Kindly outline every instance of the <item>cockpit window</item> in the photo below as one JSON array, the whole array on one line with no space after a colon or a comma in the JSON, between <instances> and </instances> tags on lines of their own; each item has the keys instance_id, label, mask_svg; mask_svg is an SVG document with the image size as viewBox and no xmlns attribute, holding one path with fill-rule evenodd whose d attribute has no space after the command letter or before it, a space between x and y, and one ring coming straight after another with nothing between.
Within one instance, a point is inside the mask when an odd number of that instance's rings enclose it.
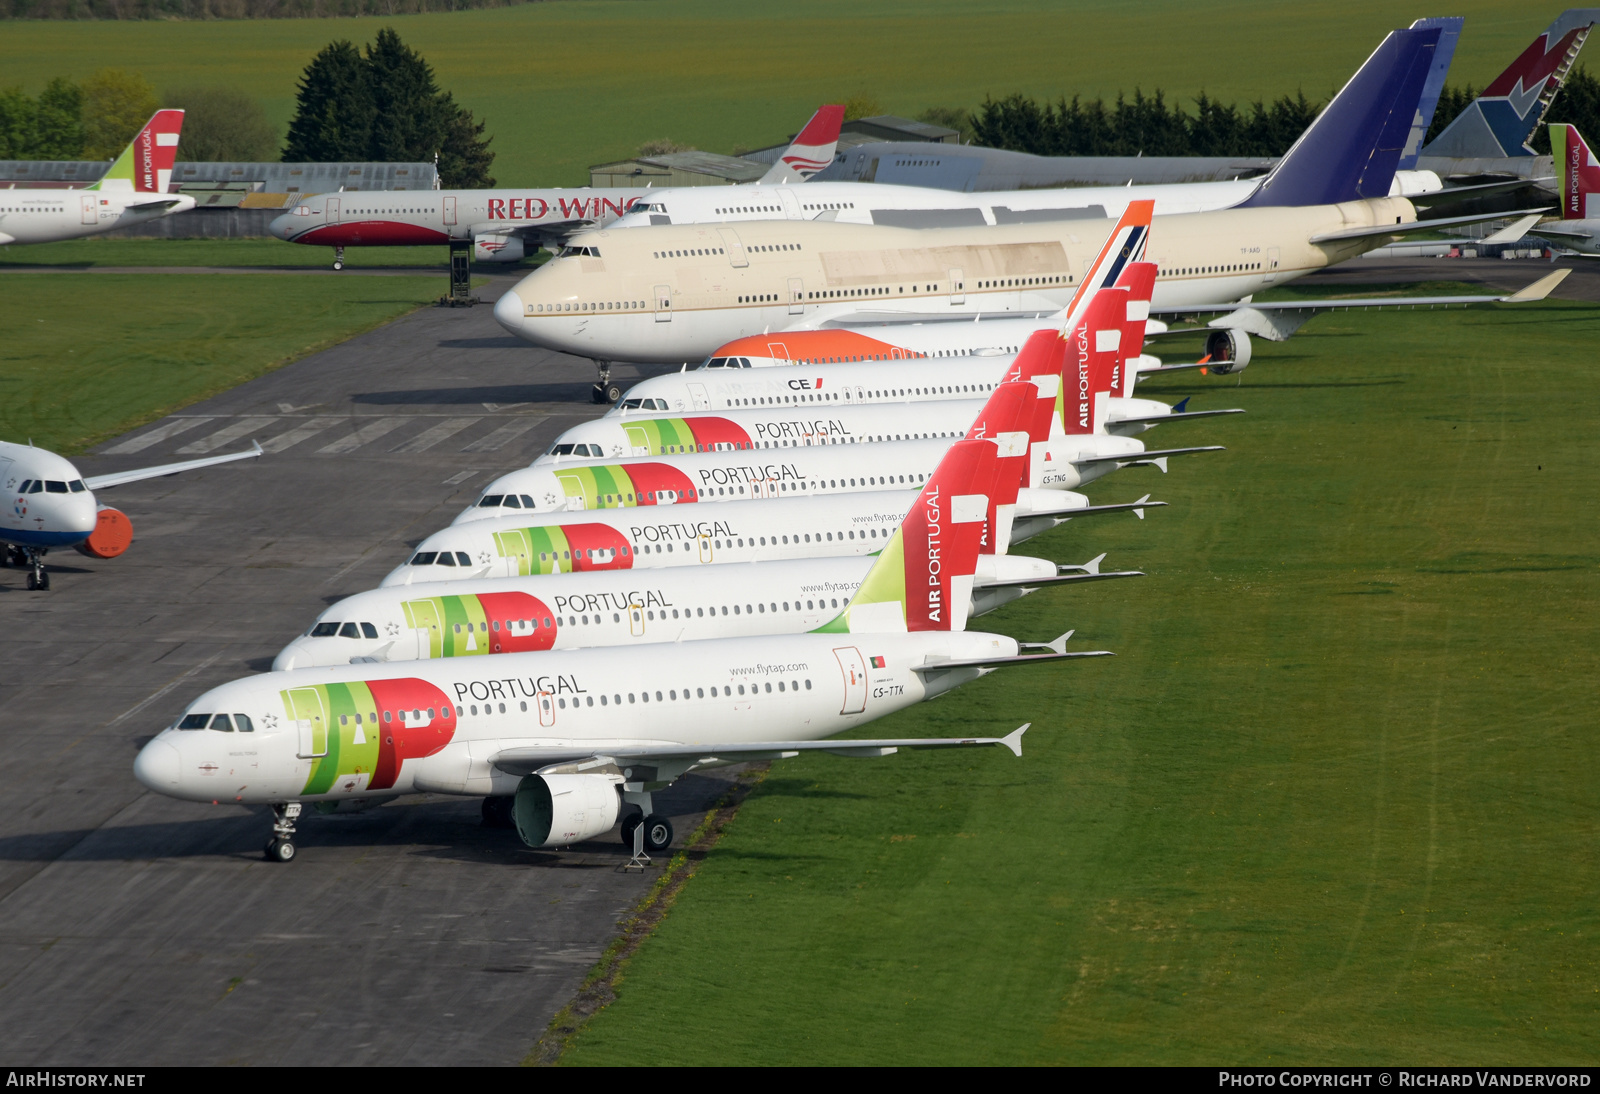
<instances>
[{"instance_id":1,"label":"cockpit window","mask_svg":"<svg viewBox=\"0 0 1600 1094\"><path fill-rule=\"evenodd\" d=\"M46 492L63 494L68 493L68 488L66 482L52 480L46 482Z\"/></svg>"},{"instance_id":2,"label":"cockpit window","mask_svg":"<svg viewBox=\"0 0 1600 1094\"><path fill-rule=\"evenodd\" d=\"M312 637L329 637L336 636L339 630L340 624L336 622L321 622L314 625L308 635Z\"/></svg>"},{"instance_id":3,"label":"cockpit window","mask_svg":"<svg viewBox=\"0 0 1600 1094\"><path fill-rule=\"evenodd\" d=\"M209 713L192 713L183 717L175 727L180 730L198 730L205 729L212 717Z\"/></svg>"},{"instance_id":4,"label":"cockpit window","mask_svg":"<svg viewBox=\"0 0 1600 1094\"><path fill-rule=\"evenodd\" d=\"M235 713L233 716L236 723L238 731L244 733L253 732L253 723L249 717L240 713Z\"/></svg>"},{"instance_id":5,"label":"cockpit window","mask_svg":"<svg viewBox=\"0 0 1600 1094\"><path fill-rule=\"evenodd\" d=\"M42 492L44 487L43 481L39 480L32 480L28 485L26 493L35 494Z\"/></svg>"},{"instance_id":6,"label":"cockpit window","mask_svg":"<svg viewBox=\"0 0 1600 1094\"><path fill-rule=\"evenodd\" d=\"M429 565L433 564L437 556L437 552L418 552L411 560L411 565Z\"/></svg>"},{"instance_id":7,"label":"cockpit window","mask_svg":"<svg viewBox=\"0 0 1600 1094\"><path fill-rule=\"evenodd\" d=\"M459 551L455 552L458 564L463 567L470 566L470 559L467 553ZM444 557L441 554L441 559Z\"/></svg>"},{"instance_id":8,"label":"cockpit window","mask_svg":"<svg viewBox=\"0 0 1600 1094\"><path fill-rule=\"evenodd\" d=\"M347 638L360 638L358 625L353 622L343 624L339 631L339 636Z\"/></svg>"},{"instance_id":9,"label":"cockpit window","mask_svg":"<svg viewBox=\"0 0 1600 1094\"><path fill-rule=\"evenodd\" d=\"M708 369L715 369L728 367L728 358L724 357L711 357L706 363L704 367Z\"/></svg>"},{"instance_id":10,"label":"cockpit window","mask_svg":"<svg viewBox=\"0 0 1600 1094\"><path fill-rule=\"evenodd\" d=\"M208 728L213 730L225 732L233 732L233 726L228 714L215 714Z\"/></svg>"},{"instance_id":11,"label":"cockpit window","mask_svg":"<svg viewBox=\"0 0 1600 1094\"><path fill-rule=\"evenodd\" d=\"M478 507L499 507L503 500L504 495L497 494L493 495L485 495L479 500Z\"/></svg>"},{"instance_id":12,"label":"cockpit window","mask_svg":"<svg viewBox=\"0 0 1600 1094\"><path fill-rule=\"evenodd\" d=\"M504 496L503 506L508 508L519 509L522 507L521 503L517 495L508 494Z\"/></svg>"},{"instance_id":13,"label":"cockpit window","mask_svg":"<svg viewBox=\"0 0 1600 1094\"><path fill-rule=\"evenodd\" d=\"M437 564L444 566L455 566L455 562L450 552L440 552L438 557Z\"/></svg>"},{"instance_id":14,"label":"cockpit window","mask_svg":"<svg viewBox=\"0 0 1600 1094\"><path fill-rule=\"evenodd\" d=\"M530 495L522 494L521 498L524 508L531 510L537 508L533 499Z\"/></svg>"},{"instance_id":15,"label":"cockpit window","mask_svg":"<svg viewBox=\"0 0 1600 1094\"><path fill-rule=\"evenodd\" d=\"M369 639L376 639L378 636L378 632L374 624L367 622L362 622L360 625L363 636Z\"/></svg>"},{"instance_id":16,"label":"cockpit window","mask_svg":"<svg viewBox=\"0 0 1600 1094\"><path fill-rule=\"evenodd\" d=\"M73 480L67 484L71 492L74 493L85 492L87 488L82 480Z\"/></svg>"}]
</instances>

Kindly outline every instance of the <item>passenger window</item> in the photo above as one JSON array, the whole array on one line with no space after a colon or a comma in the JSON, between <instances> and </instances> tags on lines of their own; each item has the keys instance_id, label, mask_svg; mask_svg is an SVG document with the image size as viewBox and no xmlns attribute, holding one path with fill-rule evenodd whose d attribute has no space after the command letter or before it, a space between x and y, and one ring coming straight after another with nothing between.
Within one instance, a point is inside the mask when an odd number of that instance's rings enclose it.
<instances>
[{"instance_id":1,"label":"passenger window","mask_svg":"<svg viewBox=\"0 0 1600 1094\"><path fill-rule=\"evenodd\" d=\"M340 624L336 622L322 622L316 624L310 632L310 636L315 637L327 637L336 636L339 631Z\"/></svg>"},{"instance_id":2,"label":"passenger window","mask_svg":"<svg viewBox=\"0 0 1600 1094\"><path fill-rule=\"evenodd\" d=\"M411 560L411 565L429 565L433 564L437 556L437 552L418 552Z\"/></svg>"},{"instance_id":3,"label":"passenger window","mask_svg":"<svg viewBox=\"0 0 1600 1094\"><path fill-rule=\"evenodd\" d=\"M233 717L239 732L244 733L253 732L253 724L251 719L247 716L237 712Z\"/></svg>"},{"instance_id":4,"label":"passenger window","mask_svg":"<svg viewBox=\"0 0 1600 1094\"><path fill-rule=\"evenodd\" d=\"M188 714L177 725L178 730L200 730L206 728L211 718L211 714Z\"/></svg>"},{"instance_id":5,"label":"passenger window","mask_svg":"<svg viewBox=\"0 0 1600 1094\"><path fill-rule=\"evenodd\" d=\"M350 638L359 638L360 636L358 627L355 623L351 622L343 625L339 632L341 637Z\"/></svg>"},{"instance_id":6,"label":"passenger window","mask_svg":"<svg viewBox=\"0 0 1600 1094\"><path fill-rule=\"evenodd\" d=\"M213 718L210 724L210 729L225 732L233 732L232 722L227 714L216 714Z\"/></svg>"},{"instance_id":7,"label":"passenger window","mask_svg":"<svg viewBox=\"0 0 1600 1094\"><path fill-rule=\"evenodd\" d=\"M369 639L374 639L378 638L378 631L374 624L367 622L362 622L360 626L363 636Z\"/></svg>"}]
</instances>

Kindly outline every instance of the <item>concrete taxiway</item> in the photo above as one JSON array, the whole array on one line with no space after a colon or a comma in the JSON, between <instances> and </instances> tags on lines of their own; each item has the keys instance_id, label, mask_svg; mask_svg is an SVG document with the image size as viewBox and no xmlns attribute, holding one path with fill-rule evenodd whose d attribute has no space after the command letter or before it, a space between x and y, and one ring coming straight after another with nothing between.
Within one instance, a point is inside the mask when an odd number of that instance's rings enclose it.
<instances>
[{"instance_id":1,"label":"concrete taxiway","mask_svg":"<svg viewBox=\"0 0 1600 1094\"><path fill-rule=\"evenodd\" d=\"M210 685L267 668L274 653L331 601L374 585L419 538L445 524L491 475L526 463L561 430L600 411L587 401L593 366L521 345L496 327L489 309L428 308L107 443L79 463L90 474L263 444L264 458L116 489L103 497L130 515L137 539L126 556L105 562L62 551L51 555L52 592L25 593L23 570L0 570L0 608L10 633L0 653L0 1056L24 1064L503 1064L521 1061L613 935L618 918L659 875L618 872L627 857L613 838L558 853L527 850L512 831L482 828L477 801L412 797L360 815L304 817L293 864L264 862L267 816L236 805L187 805L146 792L130 775L136 748ZM656 801L686 836L725 783L693 777ZM503 278L479 291L489 301L512 281Z\"/></svg>"}]
</instances>

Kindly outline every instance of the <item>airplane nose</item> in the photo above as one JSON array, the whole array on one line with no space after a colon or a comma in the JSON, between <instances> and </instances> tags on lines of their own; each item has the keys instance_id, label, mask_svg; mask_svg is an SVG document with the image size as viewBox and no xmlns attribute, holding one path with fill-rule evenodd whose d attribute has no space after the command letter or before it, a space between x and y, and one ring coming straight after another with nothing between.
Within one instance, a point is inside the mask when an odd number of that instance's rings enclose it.
<instances>
[{"instance_id":1,"label":"airplane nose","mask_svg":"<svg viewBox=\"0 0 1600 1094\"><path fill-rule=\"evenodd\" d=\"M134 775L139 782L149 789L165 794L177 789L181 768L181 759L177 749L163 740L153 740L145 745L135 758Z\"/></svg>"},{"instance_id":2,"label":"airplane nose","mask_svg":"<svg viewBox=\"0 0 1600 1094\"><path fill-rule=\"evenodd\" d=\"M268 224L268 230L273 236L282 240L289 240L291 233L293 213L281 215L273 220Z\"/></svg>"},{"instance_id":3,"label":"airplane nose","mask_svg":"<svg viewBox=\"0 0 1600 1094\"><path fill-rule=\"evenodd\" d=\"M271 667L273 671L285 671L297 667L297 663L308 664L313 663L300 656L303 652L298 641L294 641L285 646L274 659Z\"/></svg>"},{"instance_id":4,"label":"airplane nose","mask_svg":"<svg viewBox=\"0 0 1600 1094\"><path fill-rule=\"evenodd\" d=\"M493 311L494 318L501 326L515 334L521 334L524 312L524 303L514 289L506 291L496 302Z\"/></svg>"}]
</instances>

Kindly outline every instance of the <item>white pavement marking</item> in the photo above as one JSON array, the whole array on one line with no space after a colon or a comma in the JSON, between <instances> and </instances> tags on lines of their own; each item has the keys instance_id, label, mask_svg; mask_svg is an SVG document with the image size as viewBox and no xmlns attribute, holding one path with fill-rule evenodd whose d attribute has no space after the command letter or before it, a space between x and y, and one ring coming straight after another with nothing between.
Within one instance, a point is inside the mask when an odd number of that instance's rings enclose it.
<instances>
[{"instance_id":1,"label":"white pavement marking","mask_svg":"<svg viewBox=\"0 0 1600 1094\"><path fill-rule=\"evenodd\" d=\"M426 450L482 419L478 417L447 419L433 426L409 440L392 449L393 453L418 453Z\"/></svg>"},{"instance_id":2,"label":"white pavement marking","mask_svg":"<svg viewBox=\"0 0 1600 1094\"><path fill-rule=\"evenodd\" d=\"M268 427L280 419L274 417L249 417L238 420L233 424L215 432L207 437L177 449L178 454L201 454L209 452L230 442Z\"/></svg>"},{"instance_id":3,"label":"white pavement marking","mask_svg":"<svg viewBox=\"0 0 1600 1094\"><path fill-rule=\"evenodd\" d=\"M344 416L326 416L311 418L303 424L262 443L261 447L265 453L277 453L303 441L328 428L345 420Z\"/></svg>"},{"instance_id":4,"label":"white pavement marking","mask_svg":"<svg viewBox=\"0 0 1600 1094\"><path fill-rule=\"evenodd\" d=\"M443 485L458 485L477 475L484 473L484 469L470 469L458 473L443 481Z\"/></svg>"},{"instance_id":5,"label":"white pavement marking","mask_svg":"<svg viewBox=\"0 0 1600 1094\"><path fill-rule=\"evenodd\" d=\"M173 418L155 429L106 450L101 454L108 455L133 454L214 419L210 417Z\"/></svg>"},{"instance_id":6,"label":"white pavement marking","mask_svg":"<svg viewBox=\"0 0 1600 1094\"><path fill-rule=\"evenodd\" d=\"M411 419L401 417L376 419L357 429L352 433L318 450L319 454L344 454L352 451L381 437Z\"/></svg>"},{"instance_id":7,"label":"white pavement marking","mask_svg":"<svg viewBox=\"0 0 1600 1094\"><path fill-rule=\"evenodd\" d=\"M190 679L219 659L225 651L220 651L181 674L140 702L106 724L106 728L113 726L141 710L166 694L182 683Z\"/></svg>"},{"instance_id":8,"label":"white pavement marking","mask_svg":"<svg viewBox=\"0 0 1600 1094\"><path fill-rule=\"evenodd\" d=\"M464 447L461 451L467 453L477 453L495 451L503 447L511 441L532 429L544 421L544 417L520 420L504 426Z\"/></svg>"}]
</instances>

